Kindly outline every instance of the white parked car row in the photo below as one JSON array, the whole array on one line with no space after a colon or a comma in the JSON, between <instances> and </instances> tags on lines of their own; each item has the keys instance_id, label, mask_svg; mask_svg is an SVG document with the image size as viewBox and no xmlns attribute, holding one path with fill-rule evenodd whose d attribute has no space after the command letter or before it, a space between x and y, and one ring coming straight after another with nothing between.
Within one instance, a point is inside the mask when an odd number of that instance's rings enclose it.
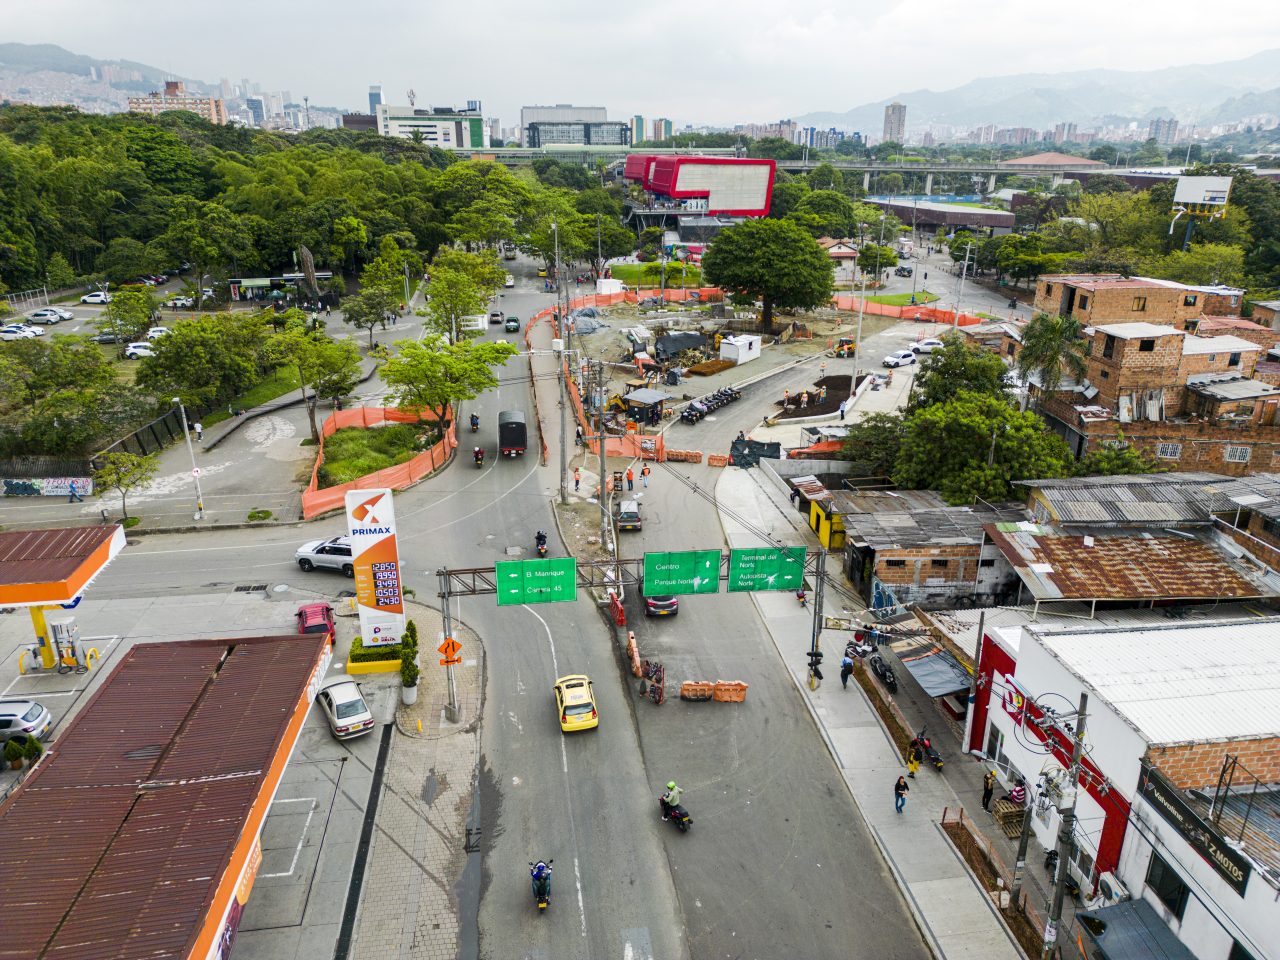
<instances>
[{"instance_id":1,"label":"white parked car row","mask_svg":"<svg viewBox=\"0 0 1280 960\"><path fill-rule=\"evenodd\" d=\"M0 328L0 340L11 341L35 338L44 334L45 330L23 323L11 323Z\"/></svg>"},{"instance_id":2,"label":"white parked car row","mask_svg":"<svg viewBox=\"0 0 1280 960\"><path fill-rule=\"evenodd\" d=\"M923 339L910 343L906 349L896 351L884 357L882 361L883 366L893 368L917 363L918 354L928 354L944 346L943 340L934 338L923 338Z\"/></svg>"}]
</instances>

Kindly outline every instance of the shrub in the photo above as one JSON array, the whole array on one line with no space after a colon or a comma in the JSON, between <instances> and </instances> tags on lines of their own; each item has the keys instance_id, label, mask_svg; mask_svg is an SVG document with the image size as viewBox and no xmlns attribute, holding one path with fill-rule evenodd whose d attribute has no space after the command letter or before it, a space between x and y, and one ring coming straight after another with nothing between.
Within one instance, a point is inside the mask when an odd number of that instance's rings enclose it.
<instances>
[{"instance_id":1,"label":"shrub","mask_svg":"<svg viewBox=\"0 0 1280 960\"><path fill-rule=\"evenodd\" d=\"M33 765L40 757L44 751L43 746L35 736L30 736L23 748L23 756L29 765Z\"/></svg>"},{"instance_id":2,"label":"shrub","mask_svg":"<svg viewBox=\"0 0 1280 960\"><path fill-rule=\"evenodd\" d=\"M401 656L401 644L364 647L361 636L357 636L353 639L348 661L357 663L400 660Z\"/></svg>"},{"instance_id":3,"label":"shrub","mask_svg":"<svg viewBox=\"0 0 1280 960\"><path fill-rule=\"evenodd\" d=\"M15 739L10 739L5 743L3 754L4 760L7 764L11 765L22 760L24 750L23 745Z\"/></svg>"},{"instance_id":4,"label":"shrub","mask_svg":"<svg viewBox=\"0 0 1280 960\"><path fill-rule=\"evenodd\" d=\"M420 674L420 670L417 664L418 642L416 623L410 619L403 634L400 647L401 671L402 684L407 687L412 687L417 684Z\"/></svg>"},{"instance_id":5,"label":"shrub","mask_svg":"<svg viewBox=\"0 0 1280 960\"><path fill-rule=\"evenodd\" d=\"M268 520L273 516L271 511L263 509L254 509L248 513L247 518L249 522L254 522Z\"/></svg>"}]
</instances>

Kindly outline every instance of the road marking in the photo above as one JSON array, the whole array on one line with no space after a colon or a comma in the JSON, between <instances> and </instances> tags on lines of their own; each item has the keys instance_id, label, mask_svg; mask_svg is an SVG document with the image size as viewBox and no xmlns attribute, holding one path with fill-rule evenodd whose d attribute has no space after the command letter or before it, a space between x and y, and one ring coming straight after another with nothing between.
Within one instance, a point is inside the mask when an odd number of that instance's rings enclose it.
<instances>
[{"instance_id":1,"label":"road marking","mask_svg":"<svg viewBox=\"0 0 1280 960\"><path fill-rule=\"evenodd\" d=\"M623 960L653 960L652 942L648 927L639 928L625 928L620 931L623 942Z\"/></svg>"},{"instance_id":2,"label":"road marking","mask_svg":"<svg viewBox=\"0 0 1280 960\"><path fill-rule=\"evenodd\" d=\"M288 803L309 802L311 805L308 811L288 871L267 874L263 874L264 879L292 875L298 861L301 849L305 840L310 823L317 807L317 800L313 798L290 798L275 800L272 805Z\"/></svg>"},{"instance_id":3,"label":"road marking","mask_svg":"<svg viewBox=\"0 0 1280 960\"><path fill-rule=\"evenodd\" d=\"M575 879L582 937L586 939L587 933L581 876L577 852L578 846L575 820L570 806L566 804L574 852ZM546 633L553 662L554 675L559 676L558 659L556 653L553 635L546 622L537 612L527 605L521 606L541 623ZM562 769L566 798L571 796L568 774L567 751L563 733L560 737L560 746L562 757Z\"/></svg>"}]
</instances>

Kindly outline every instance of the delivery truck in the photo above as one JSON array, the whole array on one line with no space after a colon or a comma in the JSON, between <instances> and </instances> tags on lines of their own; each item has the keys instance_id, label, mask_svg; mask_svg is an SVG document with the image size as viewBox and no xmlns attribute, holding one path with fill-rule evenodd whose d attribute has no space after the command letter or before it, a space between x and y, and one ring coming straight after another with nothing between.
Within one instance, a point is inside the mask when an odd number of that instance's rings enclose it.
<instances>
[{"instance_id":1,"label":"delivery truck","mask_svg":"<svg viewBox=\"0 0 1280 960\"><path fill-rule=\"evenodd\" d=\"M498 416L499 453L504 456L516 456L521 455L525 452L527 444L527 432L525 415L523 411L501 411Z\"/></svg>"}]
</instances>

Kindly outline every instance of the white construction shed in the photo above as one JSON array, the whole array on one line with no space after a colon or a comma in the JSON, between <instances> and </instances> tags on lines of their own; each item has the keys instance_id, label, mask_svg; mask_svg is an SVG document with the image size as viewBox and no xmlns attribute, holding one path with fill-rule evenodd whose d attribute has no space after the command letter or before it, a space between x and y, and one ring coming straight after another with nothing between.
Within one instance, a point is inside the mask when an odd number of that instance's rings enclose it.
<instances>
[{"instance_id":1,"label":"white construction shed","mask_svg":"<svg viewBox=\"0 0 1280 960\"><path fill-rule=\"evenodd\" d=\"M721 342L719 356L721 360L731 361L736 365L740 365L760 357L761 353L762 338L757 335L744 334L725 337Z\"/></svg>"}]
</instances>

